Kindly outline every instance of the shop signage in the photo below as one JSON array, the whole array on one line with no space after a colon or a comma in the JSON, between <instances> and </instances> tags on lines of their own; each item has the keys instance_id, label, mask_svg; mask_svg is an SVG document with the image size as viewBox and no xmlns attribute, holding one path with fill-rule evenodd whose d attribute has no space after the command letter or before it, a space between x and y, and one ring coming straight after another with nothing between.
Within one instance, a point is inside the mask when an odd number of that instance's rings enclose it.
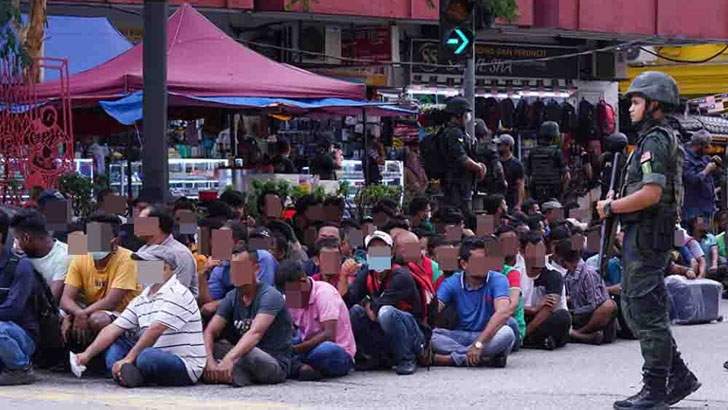
<instances>
[{"instance_id":1,"label":"shop signage","mask_svg":"<svg viewBox=\"0 0 728 410\"><path fill-rule=\"evenodd\" d=\"M475 42L476 66L476 76L483 77L557 78L562 79L578 79L578 57L568 57L547 61L525 61L570 54L579 51L574 48L549 46L527 45L516 45L480 42ZM438 64L438 42L434 40L413 39L411 50L411 74L422 75L452 75L461 76L463 71L463 64L454 64L450 67L442 67L421 65L417 63L432 64ZM521 64L516 60L524 60Z\"/></svg>"}]
</instances>

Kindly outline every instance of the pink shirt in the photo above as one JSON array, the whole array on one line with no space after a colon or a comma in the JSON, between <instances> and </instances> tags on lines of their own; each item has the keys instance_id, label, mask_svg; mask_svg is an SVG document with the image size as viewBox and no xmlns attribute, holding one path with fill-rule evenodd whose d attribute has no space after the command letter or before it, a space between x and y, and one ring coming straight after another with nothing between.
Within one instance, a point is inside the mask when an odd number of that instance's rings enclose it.
<instances>
[{"instance_id":1,"label":"pink shirt","mask_svg":"<svg viewBox=\"0 0 728 410\"><path fill-rule=\"evenodd\" d=\"M336 344L344 348L353 359L356 352L356 346L351 324L348 310L345 303L339 294L336 288L326 282L320 281L312 281L312 287L308 307L304 309L290 309L290 313L295 324L300 329L302 340L305 341L309 339L317 333L323 330L322 322L332 320L337 320Z\"/></svg>"}]
</instances>

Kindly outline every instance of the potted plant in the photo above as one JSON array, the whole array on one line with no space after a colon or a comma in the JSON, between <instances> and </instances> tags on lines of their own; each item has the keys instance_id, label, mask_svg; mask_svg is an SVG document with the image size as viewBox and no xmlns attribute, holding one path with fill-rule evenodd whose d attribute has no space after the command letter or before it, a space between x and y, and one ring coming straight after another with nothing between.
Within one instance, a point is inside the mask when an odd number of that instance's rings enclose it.
<instances>
[{"instance_id":1,"label":"potted plant","mask_svg":"<svg viewBox=\"0 0 728 410\"><path fill-rule=\"evenodd\" d=\"M58 180L58 191L66 198L70 201L74 216L84 218L92 213L94 206L92 195L94 187L94 183L91 179L75 173L69 173L60 176Z\"/></svg>"},{"instance_id":2,"label":"potted plant","mask_svg":"<svg viewBox=\"0 0 728 410\"><path fill-rule=\"evenodd\" d=\"M388 198L400 203L402 198L402 188L398 186L372 185L361 188L354 199L360 219L369 214L372 207L381 199Z\"/></svg>"}]
</instances>

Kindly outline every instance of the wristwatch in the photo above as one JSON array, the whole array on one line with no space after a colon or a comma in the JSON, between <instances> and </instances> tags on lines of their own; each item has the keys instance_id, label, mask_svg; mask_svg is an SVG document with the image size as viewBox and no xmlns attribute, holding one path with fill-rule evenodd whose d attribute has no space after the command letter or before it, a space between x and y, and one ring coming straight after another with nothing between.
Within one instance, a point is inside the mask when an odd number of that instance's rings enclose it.
<instances>
[{"instance_id":1,"label":"wristwatch","mask_svg":"<svg viewBox=\"0 0 728 410\"><path fill-rule=\"evenodd\" d=\"M474 343L474 347L479 350L481 350L483 347L483 343L479 341L477 341Z\"/></svg>"},{"instance_id":2,"label":"wristwatch","mask_svg":"<svg viewBox=\"0 0 728 410\"><path fill-rule=\"evenodd\" d=\"M604 206L603 211L605 215L607 218L612 216L612 211L611 204L612 206L612 201L610 200L611 201L606 202Z\"/></svg>"}]
</instances>

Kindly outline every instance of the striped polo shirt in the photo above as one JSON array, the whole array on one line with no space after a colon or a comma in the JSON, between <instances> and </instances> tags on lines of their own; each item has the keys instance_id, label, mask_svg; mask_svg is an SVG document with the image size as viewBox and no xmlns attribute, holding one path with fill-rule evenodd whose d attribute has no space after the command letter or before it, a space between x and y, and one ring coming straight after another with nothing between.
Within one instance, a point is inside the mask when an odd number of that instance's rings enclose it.
<instances>
[{"instance_id":1,"label":"striped polo shirt","mask_svg":"<svg viewBox=\"0 0 728 410\"><path fill-rule=\"evenodd\" d=\"M149 294L151 287L146 287L141 295L132 300L124 311L113 323L124 330L145 332L154 322L160 322L168 327L156 341L153 347L178 356L184 363L190 379L195 382L199 379L206 363L206 353L204 345L202 321L197 302L190 290L186 287L173 275L154 295Z\"/></svg>"}]
</instances>

